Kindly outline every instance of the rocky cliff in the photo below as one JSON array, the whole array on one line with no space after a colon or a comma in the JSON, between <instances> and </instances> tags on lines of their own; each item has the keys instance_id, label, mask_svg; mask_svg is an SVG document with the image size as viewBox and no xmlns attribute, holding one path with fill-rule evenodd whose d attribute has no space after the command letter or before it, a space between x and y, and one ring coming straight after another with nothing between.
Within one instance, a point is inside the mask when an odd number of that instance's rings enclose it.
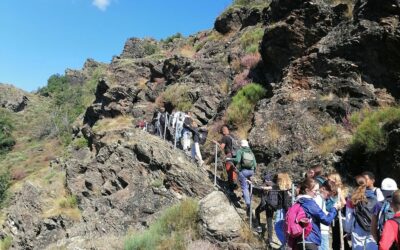
<instances>
[{"instance_id":1,"label":"rocky cliff","mask_svg":"<svg viewBox=\"0 0 400 250\"><path fill-rule=\"evenodd\" d=\"M399 122L394 122L384 127L389 135L387 147L378 152L369 153L351 146L354 127L350 120L351 115L361 110L397 104L400 93L400 29L399 22L400 8L396 1L357 0L354 6L322 0L273 0L270 5L232 6L218 17L213 30L200 32L187 38L177 37L168 41L132 38L127 40L122 54L113 58L96 87L94 101L86 110L80 123L75 126L73 135L76 141L83 138L89 142L89 147L73 149L65 160L53 163L65 173L64 186L70 195L76 197L80 215L74 219L64 215L50 216L40 220L43 208L41 187L28 184L15 196L3 227L4 235L12 235L14 249L35 249L59 246L101 248L102 241L93 244L92 238L122 237L129 230L141 230L147 227L163 209L186 197L202 197L211 192L211 182L206 171L196 166L181 152L171 149L170 144L144 132L130 128L134 122L141 119L150 120L155 110L163 105L169 111L176 109L193 111L195 119L201 124L208 127L213 138L223 123L229 123L238 137L248 138L260 165L258 177L264 172L290 171L296 180L300 178L301 172L313 165L321 165L326 169L335 169L348 176L364 169L375 170L379 177L385 175L399 176L398 138ZM223 198L216 200L221 194L214 193L201 202L201 218L203 238L227 248L222 242L236 238L241 243L238 226L228 225L222 229L213 223L222 217L211 213L215 203L226 202ZM251 111L247 122L240 124L229 120L227 110L235 96L250 82L259 83L267 92ZM71 84L80 85L85 79L85 71L99 67L95 61L88 61L82 71L67 71ZM206 146L202 149L206 156L213 156L212 149ZM238 222L238 214L233 211L229 218ZM120 120L128 119L128 126L121 128ZM104 128L104 121L114 121L113 125Z\"/></svg>"}]
</instances>

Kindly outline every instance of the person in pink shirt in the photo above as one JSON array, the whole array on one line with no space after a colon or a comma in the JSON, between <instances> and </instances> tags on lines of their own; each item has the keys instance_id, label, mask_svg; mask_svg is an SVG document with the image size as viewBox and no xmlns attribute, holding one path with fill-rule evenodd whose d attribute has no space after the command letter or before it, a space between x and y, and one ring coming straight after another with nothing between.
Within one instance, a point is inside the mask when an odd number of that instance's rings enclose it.
<instances>
[{"instance_id":1,"label":"person in pink shirt","mask_svg":"<svg viewBox=\"0 0 400 250\"><path fill-rule=\"evenodd\" d=\"M393 193L393 196L391 205L395 213L394 217L386 222L383 227L382 236L379 242L379 250L387 250L392 249L393 243L398 248L394 248L400 250L399 232L400 216L400 190L398 190Z\"/></svg>"}]
</instances>

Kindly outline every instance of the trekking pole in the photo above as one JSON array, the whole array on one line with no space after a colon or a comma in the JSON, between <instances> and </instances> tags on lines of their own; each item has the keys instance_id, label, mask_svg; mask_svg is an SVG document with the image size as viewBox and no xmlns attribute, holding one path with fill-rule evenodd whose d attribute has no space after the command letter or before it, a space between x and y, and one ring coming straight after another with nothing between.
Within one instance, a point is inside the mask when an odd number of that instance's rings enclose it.
<instances>
[{"instance_id":1,"label":"trekking pole","mask_svg":"<svg viewBox=\"0 0 400 250\"><path fill-rule=\"evenodd\" d=\"M339 209L338 212L339 223L340 237L340 250L344 250L344 246L343 229L343 225L341 209ZM341 190L339 187L338 192L338 196L340 202L341 200Z\"/></svg>"},{"instance_id":2,"label":"trekking pole","mask_svg":"<svg viewBox=\"0 0 400 250\"><path fill-rule=\"evenodd\" d=\"M176 149L177 139L177 123L175 123L175 127L174 140L174 149Z\"/></svg>"},{"instance_id":3,"label":"trekking pole","mask_svg":"<svg viewBox=\"0 0 400 250\"><path fill-rule=\"evenodd\" d=\"M216 182L217 178L216 173L217 175L217 169L218 153L218 146L216 142L215 145L215 161L214 176L214 186L216 186Z\"/></svg>"},{"instance_id":4,"label":"trekking pole","mask_svg":"<svg viewBox=\"0 0 400 250\"><path fill-rule=\"evenodd\" d=\"M292 200L291 204L292 202L292 206L295 202L295 186L292 182L291 188Z\"/></svg>"},{"instance_id":5,"label":"trekking pole","mask_svg":"<svg viewBox=\"0 0 400 250\"><path fill-rule=\"evenodd\" d=\"M168 119L168 113L165 113L165 116L164 129L163 139L165 140L166 138L165 139L166 135L166 131Z\"/></svg>"},{"instance_id":6,"label":"trekking pole","mask_svg":"<svg viewBox=\"0 0 400 250\"><path fill-rule=\"evenodd\" d=\"M252 196L253 186L251 181L248 181L250 185L250 202L249 209L250 211L249 216L249 220L250 230L252 230L252 201L251 203L252 199Z\"/></svg>"}]
</instances>

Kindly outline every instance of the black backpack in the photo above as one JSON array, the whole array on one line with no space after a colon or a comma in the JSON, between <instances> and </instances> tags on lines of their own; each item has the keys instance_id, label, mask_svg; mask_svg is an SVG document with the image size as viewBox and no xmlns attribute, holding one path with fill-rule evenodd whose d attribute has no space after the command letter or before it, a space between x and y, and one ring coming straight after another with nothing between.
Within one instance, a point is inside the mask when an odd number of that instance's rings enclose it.
<instances>
[{"instance_id":1,"label":"black backpack","mask_svg":"<svg viewBox=\"0 0 400 250\"><path fill-rule=\"evenodd\" d=\"M266 196L266 204L270 210L276 211L282 207L281 204L282 204L281 199L282 201L282 192L281 190L273 189L271 190L269 190Z\"/></svg>"},{"instance_id":2,"label":"black backpack","mask_svg":"<svg viewBox=\"0 0 400 250\"><path fill-rule=\"evenodd\" d=\"M200 145L204 145L206 142L208 134L208 131L206 130L200 130L199 133L199 143Z\"/></svg>"},{"instance_id":3,"label":"black backpack","mask_svg":"<svg viewBox=\"0 0 400 250\"><path fill-rule=\"evenodd\" d=\"M367 197L368 201L366 202L358 202L354 209L354 214L356 222L357 222L362 229L368 232L370 232L371 226L371 221L373 213L374 208L377 203L377 199L374 195L374 197Z\"/></svg>"},{"instance_id":4,"label":"black backpack","mask_svg":"<svg viewBox=\"0 0 400 250\"><path fill-rule=\"evenodd\" d=\"M235 157L236 156L236 152L240 149L240 146L238 140L233 137L232 135L228 135L230 138L232 142L232 149L231 154L232 152L232 157Z\"/></svg>"}]
</instances>

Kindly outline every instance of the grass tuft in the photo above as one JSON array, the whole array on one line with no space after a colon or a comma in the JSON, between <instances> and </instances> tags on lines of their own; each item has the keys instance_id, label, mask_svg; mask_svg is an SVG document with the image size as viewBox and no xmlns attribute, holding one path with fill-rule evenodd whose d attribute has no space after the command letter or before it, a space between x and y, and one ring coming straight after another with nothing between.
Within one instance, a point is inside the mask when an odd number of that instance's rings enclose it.
<instances>
[{"instance_id":1,"label":"grass tuft","mask_svg":"<svg viewBox=\"0 0 400 250\"><path fill-rule=\"evenodd\" d=\"M365 110L352 114L350 118L351 125L356 125L355 134L354 132L352 143L355 146L360 146L364 148L366 152L370 153L374 153L385 149L387 145L388 139L388 131L385 130L384 127L391 124L400 122L400 108L396 107L385 107L374 110Z\"/></svg>"},{"instance_id":2,"label":"grass tuft","mask_svg":"<svg viewBox=\"0 0 400 250\"><path fill-rule=\"evenodd\" d=\"M161 217L144 232L142 233L130 236L125 242L124 250L142 250L165 249L186 249L189 240L193 240L198 238L197 221L198 223L198 202L192 199L188 199L166 210Z\"/></svg>"}]
</instances>

